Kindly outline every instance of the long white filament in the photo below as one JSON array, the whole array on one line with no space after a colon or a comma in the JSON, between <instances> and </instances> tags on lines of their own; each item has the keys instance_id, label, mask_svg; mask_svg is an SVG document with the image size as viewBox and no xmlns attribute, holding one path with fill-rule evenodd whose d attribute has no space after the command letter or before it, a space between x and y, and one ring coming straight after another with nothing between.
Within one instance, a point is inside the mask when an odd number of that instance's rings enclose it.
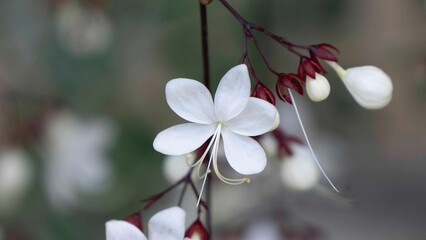
<instances>
[{"instance_id":1,"label":"long white filament","mask_svg":"<svg viewBox=\"0 0 426 240\"><path fill-rule=\"evenodd\" d=\"M219 146L220 138L220 134L222 125L220 124L219 124L216 130L216 135L213 137L211 141L214 142L212 147L212 151L211 151L209 160L207 168L202 185L197 202L196 207L198 207L200 203L207 178L207 177L210 172L210 167L213 160L213 162L217 161L217 154ZM208 151L207 149L206 152Z\"/></svg>"},{"instance_id":2,"label":"long white filament","mask_svg":"<svg viewBox=\"0 0 426 240\"><path fill-rule=\"evenodd\" d=\"M290 89L289 92L294 108L299 122L303 133L309 148L312 155L314 159L320 170L329 183L333 188L336 192L340 192L339 191L332 182L327 175L323 169L316 156L311 145L308 137L301 119L296 103L292 93Z\"/></svg>"}]
</instances>

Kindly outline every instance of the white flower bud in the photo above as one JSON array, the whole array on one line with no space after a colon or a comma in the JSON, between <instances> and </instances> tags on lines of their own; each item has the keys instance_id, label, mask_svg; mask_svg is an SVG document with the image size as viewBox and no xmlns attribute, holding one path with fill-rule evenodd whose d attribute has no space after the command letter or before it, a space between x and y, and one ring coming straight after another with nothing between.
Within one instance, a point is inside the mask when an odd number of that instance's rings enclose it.
<instances>
[{"instance_id":1,"label":"white flower bud","mask_svg":"<svg viewBox=\"0 0 426 240\"><path fill-rule=\"evenodd\" d=\"M304 191L308 190L314 187L317 183L319 179L320 174L318 168L315 163L309 150L306 146L292 145L293 155L284 159L281 168L281 178L285 186L295 190Z\"/></svg>"},{"instance_id":2,"label":"white flower bud","mask_svg":"<svg viewBox=\"0 0 426 240\"><path fill-rule=\"evenodd\" d=\"M312 101L318 102L324 100L329 96L330 92L330 85L327 79L322 75L318 73L316 73L315 79L313 79L308 76L307 75L306 82L306 91L309 97Z\"/></svg>"},{"instance_id":3,"label":"white flower bud","mask_svg":"<svg viewBox=\"0 0 426 240\"><path fill-rule=\"evenodd\" d=\"M365 66L350 68L346 70L342 69L336 62L328 62L330 65L337 73L342 80L348 90L357 102L363 107L369 109L379 109L388 105L392 98L393 85L390 77L383 71L381 69L374 66Z\"/></svg>"}]
</instances>

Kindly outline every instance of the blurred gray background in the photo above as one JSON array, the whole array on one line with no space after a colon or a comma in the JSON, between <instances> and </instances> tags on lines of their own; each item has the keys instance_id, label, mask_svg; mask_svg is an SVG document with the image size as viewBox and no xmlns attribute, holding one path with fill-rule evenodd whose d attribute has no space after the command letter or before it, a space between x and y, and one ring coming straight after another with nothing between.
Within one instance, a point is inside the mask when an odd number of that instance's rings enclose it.
<instances>
[{"instance_id":1,"label":"blurred gray background","mask_svg":"<svg viewBox=\"0 0 426 240\"><path fill-rule=\"evenodd\" d=\"M164 84L172 78L183 77L202 80L198 5L196 0L167 1L123 0L4 0L0 4L0 151L20 148L29 159L31 180L27 181L17 206L0 214L0 239L10 240L43 239L104 239L104 222L110 219L125 217L140 208L139 200L159 191L168 185L162 174L162 156L152 149L152 140L159 131L181 121L167 106L164 95ZM307 98L297 97L314 144L324 158L337 153L333 161L324 160L324 165L336 183L344 189L344 196L356 200L356 207L341 204L337 206L317 192L296 193L291 208L306 221L320 229L324 239L338 240L401 239L419 240L426 239L426 176L426 0L230 0L231 4L246 18L296 43L309 44L328 42L340 49L339 62L345 67L376 64L391 76L394 86L393 100L384 110L372 111L363 109L355 102L334 73L327 75L332 87L331 97L320 103L310 102ZM65 109L81 119L107 118L114 126L114 140L105 151L112 171L108 189L94 195L78 194L72 206L64 210L61 202L51 203L46 177L51 161L46 159L46 130L50 118ZM208 6L211 71L214 87L225 72L237 63L241 53L242 35L240 26L218 1ZM276 69L285 72L295 72L299 60L269 39L259 35L259 40ZM272 87L275 80L251 45L249 49L259 77ZM278 108L283 109L282 128L298 134L297 124L286 125L287 117L294 118L291 107L279 101ZM0 191L0 199L7 193ZM222 231L219 224L215 231Z\"/></svg>"}]
</instances>

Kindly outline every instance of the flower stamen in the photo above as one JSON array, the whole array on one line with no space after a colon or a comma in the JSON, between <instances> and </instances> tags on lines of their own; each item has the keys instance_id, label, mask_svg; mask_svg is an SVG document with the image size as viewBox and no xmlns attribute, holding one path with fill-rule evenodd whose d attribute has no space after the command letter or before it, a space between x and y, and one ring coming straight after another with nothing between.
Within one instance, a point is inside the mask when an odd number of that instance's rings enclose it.
<instances>
[{"instance_id":1,"label":"flower stamen","mask_svg":"<svg viewBox=\"0 0 426 240\"><path fill-rule=\"evenodd\" d=\"M289 91L289 94L293 103L293 106L294 108L299 122L306 141L312 155L316 163L323 175L332 187L336 192L340 192L339 191L332 182L327 175L323 169L316 156L314 152L308 137L301 119L297 106L291 91Z\"/></svg>"},{"instance_id":2,"label":"flower stamen","mask_svg":"<svg viewBox=\"0 0 426 240\"><path fill-rule=\"evenodd\" d=\"M211 172L210 170L210 166L213 160L213 163L218 161L217 160L218 151L220 140L220 136L222 125L223 124L219 123L215 132L214 136L213 136L211 141L209 144L210 147L212 142L213 142L213 146L208 163L206 173L202 176L204 176L203 184L202 185L197 203L196 207L197 206L198 207L202 197L202 195L207 178L207 175ZM202 161L200 164L199 162L197 174L199 175L199 171L201 164L202 166ZM209 149L206 149L205 153L203 155L207 153Z\"/></svg>"},{"instance_id":3,"label":"flower stamen","mask_svg":"<svg viewBox=\"0 0 426 240\"><path fill-rule=\"evenodd\" d=\"M216 161L213 162L213 167L216 174L220 180L228 184L233 185L239 185L244 183L248 183L250 182L250 178L246 177L241 178L237 179L228 178L222 175L219 170L217 162L217 158Z\"/></svg>"},{"instance_id":4,"label":"flower stamen","mask_svg":"<svg viewBox=\"0 0 426 240\"><path fill-rule=\"evenodd\" d=\"M202 163L207 155L207 154L212 146L212 145L220 132L220 130L219 126L218 126L215 131L206 149L203 154L200 158L200 159L193 163L192 164L187 162L189 167L194 167L198 165L202 164Z\"/></svg>"}]
</instances>

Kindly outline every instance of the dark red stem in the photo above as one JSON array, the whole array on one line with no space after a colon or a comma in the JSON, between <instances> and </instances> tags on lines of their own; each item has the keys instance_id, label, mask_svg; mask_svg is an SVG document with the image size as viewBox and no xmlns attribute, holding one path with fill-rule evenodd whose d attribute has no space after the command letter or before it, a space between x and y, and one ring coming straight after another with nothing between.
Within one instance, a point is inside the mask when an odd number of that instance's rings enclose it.
<instances>
[{"instance_id":1,"label":"dark red stem","mask_svg":"<svg viewBox=\"0 0 426 240\"><path fill-rule=\"evenodd\" d=\"M204 79L204 84L210 91L210 77L209 62L208 39L208 35L207 12L207 6L200 3L200 8L199 6L200 12L201 30L202 52L203 71ZM207 174L206 193L206 203L203 203L206 208L211 202L211 182L212 184L211 174ZM206 209L206 223L208 230L209 239L212 239L211 215L211 209ZM191 182L190 184L197 196L199 196L193 183Z\"/></svg>"},{"instance_id":2,"label":"dark red stem","mask_svg":"<svg viewBox=\"0 0 426 240\"><path fill-rule=\"evenodd\" d=\"M254 43L264 62L270 72L277 76L280 74L275 70L273 69L268 58L267 58L258 42L253 34L253 29L269 37L283 46L289 51L293 53L299 57L305 56L295 49L309 50L309 46L297 44L290 42L284 38L273 33L267 30L260 25L254 24L249 22L245 19L229 4L227 0L219 0L225 7L236 19L241 25L243 29L244 38L243 39L243 49L241 57L239 61L241 63L246 62L248 65L251 64L248 58L247 45L247 38Z\"/></svg>"}]
</instances>

